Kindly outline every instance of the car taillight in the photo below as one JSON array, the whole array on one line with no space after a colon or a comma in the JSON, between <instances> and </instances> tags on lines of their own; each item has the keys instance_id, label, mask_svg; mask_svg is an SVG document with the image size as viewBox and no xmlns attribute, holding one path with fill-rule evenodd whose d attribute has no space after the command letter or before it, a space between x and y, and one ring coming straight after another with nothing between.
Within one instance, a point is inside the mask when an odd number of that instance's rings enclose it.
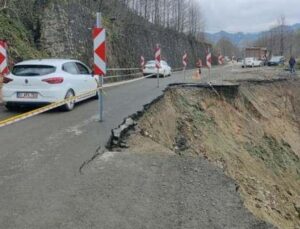
<instances>
[{"instance_id":1,"label":"car taillight","mask_svg":"<svg viewBox=\"0 0 300 229\"><path fill-rule=\"evenodd\" d=\"M53 78L44 79L41 81L51 84L59 84L63 82L64 80L64 78L60 77L51 77Z\"/></svg>"},{"instance_id":2,"label":"car taillight","mask_svg":"<svg viewBox=\"0 0 300 229\"><path fill-rule=\"evenodd\" d=\"M5 77L3 77L3 82L4 84L8 84L9 82L13 81L13 79Z\"/></svg>"}]
</instances>

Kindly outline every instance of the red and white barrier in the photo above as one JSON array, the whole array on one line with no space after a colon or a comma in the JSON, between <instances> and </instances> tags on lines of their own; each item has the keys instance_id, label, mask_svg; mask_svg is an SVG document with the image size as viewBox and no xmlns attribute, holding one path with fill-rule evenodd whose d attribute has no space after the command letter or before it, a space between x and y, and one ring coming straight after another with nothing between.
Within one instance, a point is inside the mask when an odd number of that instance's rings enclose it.
<instances>
[{"instance_id":1,"label":"red and white barrier","mask_svg":"<svg viewBox=\"0 0 300 229\"><path fill-rule=\"evenodd\" d=\"M145 65L145 59L142 55L141 58L140 66L141 64L141 69L144 69Z\"/></svg>"},{"instance_id":2,"label":"red and white barrier","mask_svg":"<svg viewBox=\"0 0 300 229\"><path fill-rule=\"evenodd\" d=\"M206 64L209 69L211 68L212 64L212 57L210 52L208 50L206 57Z\"/></svg>"},{"instance_id":3,"label":"red and white barrier","mask_svg":"<svg viewBox=\"0 0 300 229\"><path fill-rule=\"evenodd\" d=\"M199 59L196 64L197 67L200 68L202 67L202 61L203 60Z\"/></svg>"},{"instance_id":4,"label":"red and white barrier","mask_svg":"<svg viewBox=\"0 0 300 229\"><path fill-rule=\"evenodd\" d=\"M155 54L155 64L157 71L157 85L158 89L160 85L159 74L159 70L161 67L161 49L159 45L159 44L156 45Z\"/></svg>"},{"instance_id":5,"label":"red and white barrier","mask_svg":"<svg viewBox=\"0 0 300 229\"><path fill-rule=\"evenodd\" d=\"M9 73L8 62L7 48L7 44L6 41L0 40L0 76L3 76Z\"/></svg>"},{"instance_id":6,"label":"red and white barrier","mask_svg":"<svg viewBox=\"0 0 300 229\"><path fill-rule=\"evenodd\" d=\"M185 52L183 56L182 61L184 68L188 67L187 66L188 56L186 52Z\"/></svg>"},{"instance_id":7,"label":"red and white barrier","mask_svg":"<svg viewBox=\"0 0 300 229\"><path fill-rule=\"evenodd\" d=\"M221 65L225 62L222 61L224 61L224 57L220 54L218 57L218 64Z\"/></svg>"},{"instance_id":8,"label":"red and white barrier","mask_svg":"<svg viewBox=\"0 0 300 229\"><path fill-rule=\"evenodd\" d=\"M155 51L155 64L157 69L161 68L161 62L160 64L161 60L161 49L159 45L157 43Z\"/></svg>"},{"instance_id":9,"label":"red and white barrier","mask_svg":"<svg viewBox=\"0 0 300 229\"><path fill-rule=\"evenodd\" d=\"M106 33L105 29L101 28L94 28L93 30L94 50L94 74L97 75L102 76L106 75L106 45L105 41L106 37Z\"/></svg>"}]
</instances>

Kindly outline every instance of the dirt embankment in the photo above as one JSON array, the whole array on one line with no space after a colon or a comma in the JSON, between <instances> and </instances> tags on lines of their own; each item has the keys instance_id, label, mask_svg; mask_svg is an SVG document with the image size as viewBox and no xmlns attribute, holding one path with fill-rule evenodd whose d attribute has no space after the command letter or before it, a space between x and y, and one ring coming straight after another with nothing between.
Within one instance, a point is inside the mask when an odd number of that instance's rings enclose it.
<instances>
[{"instance_id":1,"label":"dirt embankment","mask_svg":"<svg viewBox=\"0 0 300 229\"><path fill-rule=\"evenodd\" d=\"M200 88L192 87L188 88L174 87L167 90L164 97L150 107L144 115L140 118L134 131L126 141L131 151L148 153L161 152L176 153L182 155L203 156L220 167L237 182L238 186L237 190L241 195L247 208L257 217L281 228L300 228L300 90L300 80L296 81L284 81L268 83L244 83L238 88Z\"/></svg>"}]
</instances>

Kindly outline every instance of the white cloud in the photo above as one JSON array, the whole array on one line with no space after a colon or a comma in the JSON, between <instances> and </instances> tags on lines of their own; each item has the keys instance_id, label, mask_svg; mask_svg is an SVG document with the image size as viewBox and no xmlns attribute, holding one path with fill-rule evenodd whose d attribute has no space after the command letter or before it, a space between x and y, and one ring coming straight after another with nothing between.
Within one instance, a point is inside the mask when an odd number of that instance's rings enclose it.
<instances>
[{"instance_id":1,"label":"white cloud","mask_svg":"<svg viewBox=\"0 0 300 229\"><path fill-rule=\"evenodd\" d=\"M268 30L272 26L276 24L276 20L283 14L286 18L286 23L291 24L300 23L300 0L197 0L201 2L203 12L206 25L206 31L211 32L217 32L221 30L224 30L228 32L258 32Z\"/></svg>"}]
</instances>

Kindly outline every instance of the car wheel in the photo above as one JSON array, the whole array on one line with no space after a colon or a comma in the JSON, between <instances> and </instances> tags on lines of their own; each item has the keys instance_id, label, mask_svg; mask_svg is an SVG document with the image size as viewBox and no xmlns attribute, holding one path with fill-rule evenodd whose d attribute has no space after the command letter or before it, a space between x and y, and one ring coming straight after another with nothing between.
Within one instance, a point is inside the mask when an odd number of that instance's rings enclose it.
<instances>
[{"instance_id":1,"label":"car wheel","mask_svg":"<svg viewBox=\"0 0 300 229\"><path fill-rule=\"evenodd\" d=\"M62 106L62 110L65 111L72 111L74 109L75 105L75 101L73 100L70 101L64 105ZM66 95L65 98L66 99L68 99L75 96L74 92L72 91L74 90L69 90Z\"/></svg>"},{"instance_id":2,"label":"car wheel","mask_svg":"<svg viewBox=\"0 0 300 229\"><path fill-rule=\"evenodd\" d=\"M95 96L92 98L96 100L100 97L99 96L98 91L97 91Z\"/></svg>"}]
</instances>

